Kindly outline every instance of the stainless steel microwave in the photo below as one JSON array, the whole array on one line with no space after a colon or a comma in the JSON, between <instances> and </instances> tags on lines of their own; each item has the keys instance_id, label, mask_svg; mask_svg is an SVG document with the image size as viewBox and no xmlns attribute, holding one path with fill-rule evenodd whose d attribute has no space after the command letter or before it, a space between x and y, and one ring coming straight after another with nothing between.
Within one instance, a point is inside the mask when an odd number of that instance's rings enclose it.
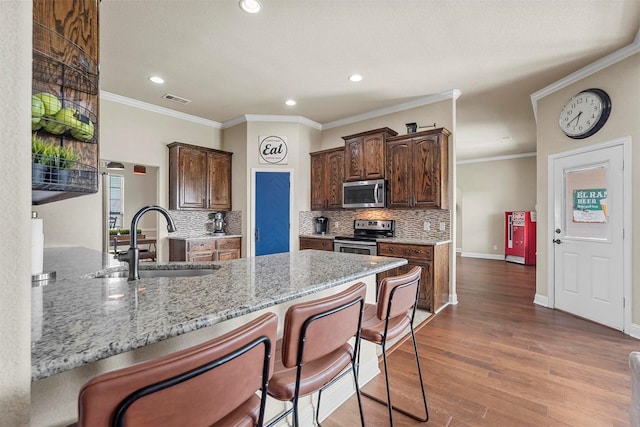
<instances>
[{"instance_id":1,"label":"stainless steel microwave","mask_svg":"<svg viewBox=\"0 0 640 427\"><path fill-rule=\"evenodd\" d=\"M386 207L386 191L385 180L381 179L380 180L358 181L343 183L343 208L377 208Z\"/></svg>"}]
</instances>

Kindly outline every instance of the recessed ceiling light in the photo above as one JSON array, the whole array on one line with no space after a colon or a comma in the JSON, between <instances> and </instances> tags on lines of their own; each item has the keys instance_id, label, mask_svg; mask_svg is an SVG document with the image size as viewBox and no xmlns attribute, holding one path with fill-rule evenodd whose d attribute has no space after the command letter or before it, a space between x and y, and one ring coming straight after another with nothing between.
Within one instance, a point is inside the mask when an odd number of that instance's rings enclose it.
<instances>
[{"instance_id":1,"label":"recessed ceiling light","mask_svg":"<svg viewBox=\"0 0 640 427\"><path fill-rule=\"evenodd\" d=\"M162 84L164 83L164 79L158 76L150 76L149 79L152 82L158 84Z\"/></svg>"},{"instance_id":2,"label":"recessed ceiling light","mask_svg":"<svg viewBox=\"0 0 640 427\"><path fill-rule=\"evenodd\" d=\"M259 12L260 11L262 6L258 0L241 0L239 3L241 9L248 13L254 14Z\"/></svg>"},{"instance_id":3,"label":"recessed ceiling light","mask_svg":"<svg viewBox=\"0 0 640 427\"><path fill-rule=\"evenodd\" d=\"M296 105L296 101L292 99L290 99L286 101L285 104L289 106L294 106Z\"/></svg>"},{"instance_id":4,"label":"recessed ceiling light","mask_svg":"<svg viewBox=\"0 0 640 427\"><path fill-rule=\"evenodd\" d=\"M358 82L362 80L362 76L358 74L354 74L349 77L350 82L351 81L354 82Z\"/></svg>"}]
</instances>

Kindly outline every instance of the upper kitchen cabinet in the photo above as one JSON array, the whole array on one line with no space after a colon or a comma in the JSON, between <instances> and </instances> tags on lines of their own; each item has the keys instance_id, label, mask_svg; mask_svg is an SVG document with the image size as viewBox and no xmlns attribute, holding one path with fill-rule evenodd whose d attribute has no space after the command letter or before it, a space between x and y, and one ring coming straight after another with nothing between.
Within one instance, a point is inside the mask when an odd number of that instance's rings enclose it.
<instances>
[{"instance_id":1,"label":"upper kitchen cabinet","mask_svg":"<svg viewBox=\"0 0 640 427\"><path fill-rule=\"evenodd\" d=\"M450 133L445 127L421 132L387 138L387 175L389 196L388 207L393 208L435 208L444 209L448 208L448 138Z\"/></svg>"},{"instance_id":2,"label":"upper kitchen cabinet","mask_svg":"<svg viewBox=\"0 0 640 427\"><path fill-rule=\"evenodd\" d=\"M98 144L99 93L98 89L99 49L98 0L33 0L32 53L32 204L37 205L98 192L99 149Z\"/></svg>"},{"instance_id":3,"label":"upper kitchen cabinet","mask_svg":"<svg viewBox=\"0 0 640 427\"><path fill-rule=\"evenodd\" d=\"M342 208L342 189L344 170L344 148L337 148L316 152L310 154L311 158L311 210L329 210Z\"/></svg>"},{"instance_id":4,"label":"upper kitchen cabinet","mask_svg":"<svg viewBox=\"0 0 640 427\"><path fill-rule=\"evenodd\" d=\"M206 210L231 211L231 159L232 153L178 142L168 144L169 150L169 207L173 210Z\"/></svg>"},{"instance_id":5,"label":"upper kitchen cabinet","mask_svg":"<svg viewBox=\"0 0 640 427\"><path fill-rule=\"evenodd\" d=\"M385 143L387 138L398 135L398 133L388 128L382 128L343 137L345 141L344 178L345 181L352 181L382 179L385 177Z\"/></svg>"}]
</instances>

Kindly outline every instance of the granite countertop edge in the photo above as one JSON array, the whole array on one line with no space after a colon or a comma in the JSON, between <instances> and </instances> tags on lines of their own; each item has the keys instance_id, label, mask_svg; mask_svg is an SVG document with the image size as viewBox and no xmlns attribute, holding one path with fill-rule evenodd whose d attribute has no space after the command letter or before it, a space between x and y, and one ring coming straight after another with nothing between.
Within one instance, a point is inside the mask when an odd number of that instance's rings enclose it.
<instances>
[{"instance_id":1,"label":"granite countertop edge","mask_svg":"<svg viewBox=\"0 0 640 427\"><path fill-rule=\"evenodd\" d=\"M228 234L222 235L206 234L202 235L201 233L197 235L169 235L167 238L177 240L191 240L212 239L235 238L243 237L241 234Z\"/></svg>"},{"instance_id":2,"label":"granite countertop edge","mask_svg":"<svg viewBox=\"0 0 640 427\"><path fill-rule=\"evenodd\" d=\"M450 239L422 239L418 238L396 237L392 237L390 238L380 238L375 241L378 243L389 243L408 244L431 245L438 245L450 243L453 241ZM330 239L334 239L339 235L331 234L327 234L323 235L319 234L300 234L299 237L306 238Z\"/></svg>"},{"instance_id":3,"label":"granite countertop edge","mask_svg":"<svg viewBox=\"0 0 640 427\"><path fill-rule=\"evenodd\" d=\"M335 263L334 256L352 256L348 254L312 250L214 263L222 267L212 276L143 279L137 282L129 282L125 279L95 279L95 273L127 269L125 265L104 258L98 267L101 253L82 248L56 248L56 261L65 263L50 269L59 271L56 283L38 288L44 292L42 317L36 319L32 309L32 324L40 323L43 327L40 338L32 338L32 382L122 353L219 323L237 317L270 307L406 264L406 260L401 258L379 257L353 258L354 262L345 259L345 271L336 276L330 272L312 273L315 263ZM279 276L282 272L269 266L266 260L287 260L296 267L306 260L312 285L300 285L293 275L286 282L278 281L278 291L270 291L269 275ZM238 280L238 291L257 295L252 300L229 295L228 300L201 306L201 302L193 303L193 294L213 299L224 299L228 289L217 289L229 276ZM123 286L126 294L121 312L104 314L106 305L112 304L105 299L105 290L112 286ZM141 269L205 267L205 263L171 262L167 263L141 263ZM184 313L167 313L167 319L154 320L156 305L171 304L184 309ZM85 252L92 256L93 263L82 263L69 267L67 259L77 259ZM266 273L262 277L263 284L254 276L244 276L246 270L254 270L259 262ZM144 295L137 292L141 284L145 287ZM136 309L131 306L135 295ZM144 298L150 298L149 302L143 303ZM56 311L46 311L52 306ZM138 298L142 298L139 309Z\"/></svg>"}]
</instances>

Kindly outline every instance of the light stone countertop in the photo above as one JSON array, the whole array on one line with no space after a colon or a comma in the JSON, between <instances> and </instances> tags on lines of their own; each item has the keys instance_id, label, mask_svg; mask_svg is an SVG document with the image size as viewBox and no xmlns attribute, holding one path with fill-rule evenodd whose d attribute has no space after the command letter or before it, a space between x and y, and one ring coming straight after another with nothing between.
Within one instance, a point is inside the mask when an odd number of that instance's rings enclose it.
<instances>
[{"instance_id":1,"label":"light stone countertop","mask_svg":"<svg viewBox=\"0 0 640 427\"><path fill-rule=\"evenodd\" d=\"M325 251L307 250L213 263L187 263L181 262L159 263L141 262L140 269L153 269L159 266L187 267L192 266L201 268L214 263L221 267L212 274L198 277L151 278L130 282L125 279L101 279L91 278L95 273L114 270L126 270L126 266L106 254L81 247L45 249L44 271L56 271L57 279L45 285L32 287L32 380L36 381L55 374L240 316L406 264L406 259L348 254Z\"/></svg>"},{"instance_id":2,"label":"light stone countertop","mask_svg":"<svg viewBox=\"0 0 640 427\"><path fill-rule=\"evenodd\" d=\"M227 234L223 235L205 234L201 234L199 235L188 236L174 235L169 235L168 238L178 240L193 240L212 239L235 238L243 237L240 234L236 235Z\"/></svg>"},{"instance_id":3,"label":"light stone countertop","mask_svg":"<svg viewBox=\"0 0 640 427\"><path fill-rule=\"evenodd\" d=\"M451 239L442 240L430 239L417 239L398 237L387 237L385 238L380 238L376 239L376 243L390 243L407 244L430 245L439 245L453 242ZM334 234L327 234L323 235L319 234L300 234L299 237L309 238L328 239L334 239L338 236Z\"/></svg>"}]
</instances>

